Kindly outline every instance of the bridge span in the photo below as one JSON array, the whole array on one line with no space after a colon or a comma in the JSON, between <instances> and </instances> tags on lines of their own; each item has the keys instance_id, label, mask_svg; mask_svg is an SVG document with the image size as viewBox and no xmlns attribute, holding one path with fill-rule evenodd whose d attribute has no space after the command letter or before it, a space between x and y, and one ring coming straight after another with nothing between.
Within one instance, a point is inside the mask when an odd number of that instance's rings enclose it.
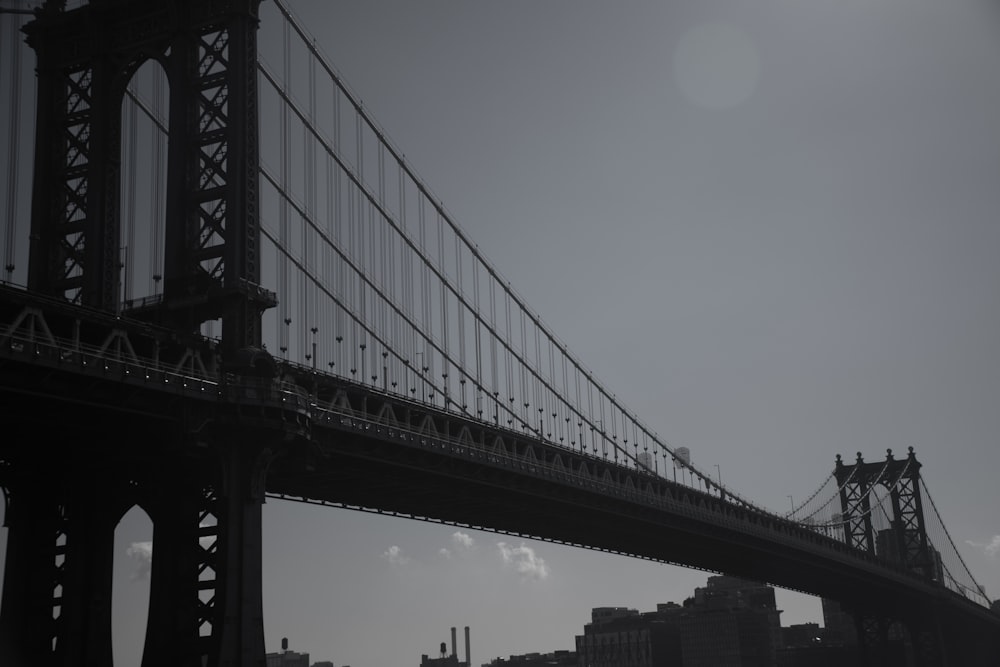
<instances>
[{"instance_id":1,"label":"bridge span","mask_svg":"<svg viewBox=\"0 0 1000 667\"><path fill-rule=\"evenodd\" d=\"M262 371L260 377L235 375L218 364L216 342L204 338L178 339L173 332L136 320L68 305L5 286L0 291L0 354L9 438L0 450L4 488L10 489L12 526L22 525L24 497L43 496L65 509L75 493L106 483L95 508L106 513L104 531L135 503L157 521L192 485L194 506L204 501L200 486L213 480L211 460L219 463L223 480L235 478L234 464L249 477L243 498L257 506L265 495L482 529L746 577L838 601L865 618L902 620L914 634L948 638L944 651L960 664L985 664L995 644L982 638L1000 636L1000 618L981 605L898 563L847 543L843 531L834 535L757 507L721 488L695 489L627 459L616 461L499 424L451 404L443 408L296 364L277 362L261 350L248 360ZM156 616L186 604L175 579L154 575L150 637L156 639ZM4 599L37 594L25 589L32 568L17 557L20 540L14 531ZM202 567L227 555L228 539L259 540L259 516L254 516L248 534L215 538L221 543L217 554L202 554ZM157 529L158 553L179 549ZM26 634L38 633L26 614L16 625ZM208 504L199 509L201 517L226 514ZM200 611L202 623L208 621L216 599ZM38 439L44 421L44 447L24 448ZM63 610L68 601L59 596L51 601ZM168 631L160 639L165 647L173 640Z\"/></svg>"}]
</instances>

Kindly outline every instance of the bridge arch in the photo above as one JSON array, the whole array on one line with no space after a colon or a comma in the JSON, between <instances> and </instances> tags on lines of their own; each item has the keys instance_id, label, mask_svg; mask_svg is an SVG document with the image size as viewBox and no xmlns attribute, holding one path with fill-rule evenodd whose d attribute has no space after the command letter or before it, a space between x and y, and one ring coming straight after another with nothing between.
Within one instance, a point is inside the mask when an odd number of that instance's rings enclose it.
<instances>
[{"instance_id":1,"label":"bridge arch","mask_svg":"<svg viewBox=\"0 0 1000 667\"><path fill-rule=\"evenodd\" d=\"M124 311L152 301L162 294L164 265L165 222L165 203L167 195L168 117L170 91L164 55L159 52L138 57L124 69L120 100L122 137L120 156L121 163L119 208L121 221L119 238L120 288L119 302Z\"/></svg>"},{"instance_id":2,"label":"bridge arch","mask_svg":"<svg viewBox=\"0 0 1000 667\"><path fill-rule=\"evenodd\" d=\"M147 625L153 545L152 539L153 521L142 505L136 504L127 509L116 524L114 536L113 574L111 607L112 611L111 632L114 663L119 665L132 664L125 657L131 654L141 655ZM137 615L136 610L143 611Z\"/></svg>"}]
</instances>

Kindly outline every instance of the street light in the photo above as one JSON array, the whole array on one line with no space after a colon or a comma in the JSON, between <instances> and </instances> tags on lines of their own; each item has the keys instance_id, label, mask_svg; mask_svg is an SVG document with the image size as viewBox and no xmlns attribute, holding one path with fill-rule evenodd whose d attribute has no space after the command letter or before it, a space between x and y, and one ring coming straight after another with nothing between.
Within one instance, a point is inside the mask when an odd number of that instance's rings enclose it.
<instances>
[{"instance_id":1,"label":"street light","mask_svg":"<svg viewBox=\"0 0 1000 667\"><path fill-rule=\"evenodd\" d=\"M714 464L715 469L716 468L717 472L718 482L720 489L722 488L721 476L721 472L720 465L718 464Z\"/></svg>"}]
</instances>

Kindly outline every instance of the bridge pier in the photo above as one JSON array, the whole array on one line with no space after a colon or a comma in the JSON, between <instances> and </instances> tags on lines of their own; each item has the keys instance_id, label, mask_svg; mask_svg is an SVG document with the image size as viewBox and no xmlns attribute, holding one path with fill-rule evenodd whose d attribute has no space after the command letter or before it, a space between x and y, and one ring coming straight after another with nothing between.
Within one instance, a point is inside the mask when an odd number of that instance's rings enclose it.
<instances>
[{"instance_id":1,"label":"bridge pier","mask_svg":"<svg viewBox=\"0 0 1000 667\"><path fill-rule=\"evenodd\" d=\"M7 485L8 504L5 522L8 529L8 535L2 604L0 608L0 663L7 665L27 665L36 657L52 650L52 638L57 621L53 616L53 584L61 580L61 570L55 566L57 554L57 540L53 537L64 530L62 504L48 487L26 483ZM60 552L60 560L64 560L66 553Z\"/></svg>"},{"instance_id":2,"label":"bridge pier","mask_svg":"<svg viewBox=\"0 0 1000 667\"><path fill-rule=\"evenodd\" d=\"M2 607L0 611L0 664L14 666L44 664L75 665L112 665L111 617L114 532L120 517L132 503L128 496L129 490L90 470L71 476L67 470L42 473L37 465L35 472L8 483L9 503L7 522L9 529Z\"/></svg>"},{"instance_id":3,"label":"bridge pier","mask_svg":"<svg viewBox=\"0 0 1000 667\"><path fill-rule=\"evenodd\" d=\"M889 637L889 630L892 620L882 614L867 612L855 612L854 617L859 645L859 656L863 667L905 667L905 660L892 661Z\"/></svg>"},{"instance_id":4,"label":"bridge pier","mask_svg":"<svg viewBox=\"0 0 1000 667\"><path fill-rule=\"evenodd\" d=\"M213 443L200 442L213 466L203 461L171 466L156 482L156 500L151 508L154 525L154 556L151 572L150 604L142 667L265 666L262 587L262 510L266 469L272 457L272 449L261 443L261 435L235 429ZM214 466L216 475L206 476L203 471Z\"/></svg>"},{"instance_id":5,"label":"bridge pier","mask_svg":"<svg viewBox=\"0 0 1000 667\"><path fill-rule=\"evenodd\" d=\"M863 667L951 667L967 664L985 664L980 662L954 662L949 659L951 652L945 641L939 616L933 610L923 609L906 615L867 611L853 613L857 630L861 663Z\"/></svg>"},{"instance_id":6,"label":"bridge pier","mask_svg":"<svg viewBox=\"0 0 1000 667\"><path fill-rule=\"evenodd\" d=\"M140 505L153 521L154 558L151 569L150 598L142 667L265 667L262 586L262 511L267 467L285 439L291 436L284 421L233 415L209 423L197 439L185 438L180 446L151 435L144 452L116 462L114 453L90 461L65 446L19 462L17 477L2 480L9 501L5 517L9 532L0 619L0 664L4 667L112 667L112 603L115 527L131 506Z\"/></svg>"}]
</instances>

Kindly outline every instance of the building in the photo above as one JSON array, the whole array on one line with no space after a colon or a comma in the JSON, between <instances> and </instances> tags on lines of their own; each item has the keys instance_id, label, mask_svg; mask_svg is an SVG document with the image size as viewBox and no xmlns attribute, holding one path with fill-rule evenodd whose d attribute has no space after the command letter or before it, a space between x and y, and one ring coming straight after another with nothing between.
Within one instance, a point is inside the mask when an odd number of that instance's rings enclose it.
<instances>
[{"instance_id":1,"label":"building","mask_svg":"<svg viewBox=\"0 0 1000 667\"><path fill-rule=\"evenodd\" d=\"M266 654L266 667L310 667L310 657L308 653L300 653L292 651L286 651L278 653L270 653Z\"/></svg>"},{"instance_id":2,"label":"building","mask_svg":"<svg viewBox=\"0 0 1000 667\"><path fill-rule=\"evenodd\" d=\"M268 653L265 655L266 667L335 667L332 661L320 661L310 664L310 655L307 653L302 653L289 650L287 638L282 638L282 651L274 653Z\"/></svg>"},{"instance_id":3,"label":"building","mask_svg":"<svg viewBox=\"0 0 1000 667\"><path fill-rule=\"evenodd\" d=\"M696 589L694 597L685 601L684 607L687 611L682 620L681 629L683 663L685 667L769 667L774 664L776 650L781 644L780 613L777 609L773 587L729 576L710 576L705 587Z\"/></svg>"},{"instance_id":4,"label":"building","mask_svg":"<svg viewBox=\"0 0 1000 667\"><path fill-rule=\"evenodd\" d=\"M677 635L679 631L678 625L661 622L656 624L658 612L640 614L637 610L604 607L592 609L592 622L585 626L583 635L576 637L576 650L579 667L650 667L675 664L679 656L679 637L675 637L672 648L664 643L659 635L665 632Z\"/></svg>"},{"instance_id":5,"label":"building","mask_svg":"<svg viewBox=\"0 0 1000 667\"><path fill-rule=\"evenodd\" d=\"M618 607L600 607L592 610L592 620L576 640L579 667L773 667L780 642L780 623L773 588L733 577L710 577L706 586L695 590L695 594L681 605L673 603L660 604L654 612L640 613L636 610Z\"/></svg>"},{"instance_id":6,"label":"building","mask_svg":"<svg viewBox=\"0 0 1000 667\"><path fill-rule=\"evenodd\" d=\"M822 630L817 623L804 623L781 628L782 646L787 647L793 647L812 646L822 641Z\"/></svg>"},{"instance_id":7,"label":"building","mask_svg":"<svg viewBox=\"0 0 1000 667\"><path fill-rule=\"evenodd\" d=\"M421 667L469 667L471 663L470 634L470 630L469 626L465 626L464 632L465 636L465 660L459 662L457 652L457 636L455 627L451 627L451 654L448 653L448 646L446 642L440 642L440 648L439 657L433 659L426 654L421 655Z\"/></svg>"},{"instance_id":8,"label":"building","mask_svg":"<svg viewBox=\"0 0 1000 667\"><path fill-rule=\"evenodd\" d=\"M856 626L853 618L850 614L843 610L838 602L825 598L821 600L824 623L823 639L826 644L854 647L858 646L858 640Z\"/></svg>"},{"instance_id":9,"label":"building","mask_svg":"<svg viewBox=\"0 0 1000 667\"><path fill-rule=\"evenodd\" d=\"M308 653L300 653L289 650L287 638L282 638L282 651L275 653L267 653L265 657L266 663L266 667L310 667L310 657Z\"/></svg>"},{"instance_id":10,"label":"building","mask_svg":"<svg viewBox=\"0 0 1000 667\"><path fill-rule=\"evenodd\" d=\"M506 660L498 657L483 667L577 667L577 655L575 651L558 650L550 653L532 653L520 655L512 655Z\"/></svg>"},{"instance_id":11,"label":"building","mask_svg":"<svg viewBox=\"0 0 1000 667\"><path fill-rule=\"evenodd\" d=\"M877 554L892 562L905 563L904 554L899 540L911 540L915 543L919 542L915 531L903 531L895 526L877 532L875 536ZM944 582L943 562L939 551L932 546L928 544L930 562L925 565L930 568L930 575L933 580L939 582ZM911 559L916 557L915 553L907 554Z\"/></svg>"},{"instance_id":12,"label":"building","mask_svg":"<svg viewBox=\"0 0 1000 667\"><path fill-rule=\"evenodd\" d=\"M782 646L776 652L776 667L840 667L857 664L856 653L841 644L834 645L826 642L824 629L816 623L803 623L782 628Z\"/></svg>"},{"instance_id":13,"label":"building","mask_svg":"<svg viewBox=\"0 0 1000 667\"><path fill-rule=\"evenodd\" d=\"M448 655L446 649L439 657L435 658L430 657L425 653L421 657L420 667L467 667L466 663L460 662L454 654ZM447 645L442 643L443 647Z\"/></svg>"}]
</instances>

